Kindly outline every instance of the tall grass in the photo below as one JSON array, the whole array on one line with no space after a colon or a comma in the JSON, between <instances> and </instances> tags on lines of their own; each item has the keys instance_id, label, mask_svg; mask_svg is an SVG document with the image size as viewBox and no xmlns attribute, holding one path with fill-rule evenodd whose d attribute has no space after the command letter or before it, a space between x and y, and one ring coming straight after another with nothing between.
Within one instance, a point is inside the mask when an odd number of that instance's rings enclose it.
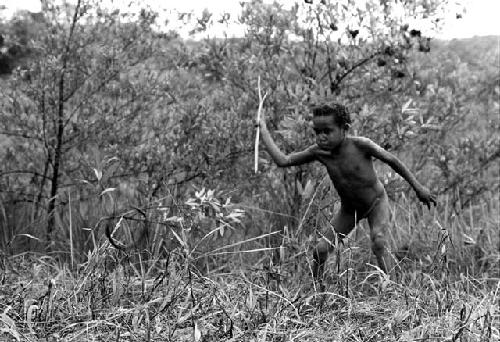
<instances>
[{"instance_id":1,"label":"tall grass","mask_svg":"<svg viewBox=\"0 0 500 342\"><path fill-rule=\"evenodd\" d=\"M269 247L267 240L274 232L247 237L236 221L229 220L233 207L219 216L201 215L212 198L196 198L191 206L179 210L177 217L183 219L176 229L157 223L150 225L152 233L145 249L122 252L113 248L100 230L79 235L78 230L84 227L74 208L61 217L68 235L73 231L73 243L61 243L62 254L29 253L1 254L0 317L0 340L29 341L381 341L497 341L500 337L500 312L497 305L500 287L498 220L499 215L498 200L493 196L483 203L455 212L446 198L438 209L428 212L403 196L391 203L393 215L389 236L399 267L390 278L376 268L369 245L368 229L364 223L330 257L323 287L312 280L310 251L315 238L304 234L282 231L278 248ZM91 240L87 243L78 243L80 237ZM259 221L258 212L252 219Z\"/></svg>"}]
</instances>

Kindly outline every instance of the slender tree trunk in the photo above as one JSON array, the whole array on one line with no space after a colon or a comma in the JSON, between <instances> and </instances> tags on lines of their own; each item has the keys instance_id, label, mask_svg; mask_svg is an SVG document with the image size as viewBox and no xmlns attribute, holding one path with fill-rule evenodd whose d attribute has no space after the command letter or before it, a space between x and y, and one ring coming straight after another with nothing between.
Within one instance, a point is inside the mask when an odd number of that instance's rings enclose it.
<instances>
[{"instance_id":1,"label":"slender tree trunk","mask_svg":"<svg viewBox=\"0 0 500 342\"><path fill-rule=\"evenodd\" d=\"M55 211L59 181L59 176L62 159L62 150L64 131L64 76L65 64L59 82L58 115L56 129L57 129L56 138L56 143L54 151L53 168L51 183L51 187L48 207L47 242L50 244L55 225Z\"/></svg>"},{"instance_id":2,"label":"slender tree trunk","mask_svg":"<svg viewBox=\"0 0 500 342\"><path fill-rule=\"evenodd\" d=\"M44 167L43 175L40 184L36 202L35 205L35 213L34 218L37 219L40 211L41 203L44 192L44 190L47 180L47 176L50 164L51 158L49 146L47 142L46 135L47 135L46 128L46 117L45 96L45 92L42 90L40 97L39 111L42 113L43 126L42 128L44 145L47 151L47 154Z\"/></svg>"},{"instance_id":3,"label":"slender tree trunk","mask_svg":"<svg viewBox=\"0 0 500 342\"><path fill-rule=\"evenodd\" d=\"M39 188L39 193L38 191L37 199L35 205L36 206L34 218L37 219L40 208L43 195L47 177L50 161L50 156L47 156L45 163L43 174Z\"/></svg>"},{"instance_id":4,"label":"slender tree trunk","mask_svg":"<svg viewBox=\"0 0 500 342\"><path fill-rule=\"evenodd\" d=\"M63 143L65 122L64 121L64 107L65 99L64 95L65 77L70 50L70 46L77 21L81 3L81 0L78 0L75 9L68 37L65 46L65 50L62 57L62 67L59 81L58 92L58 109L56 127L56 139L53 158L53 169L51 181L51 186L50 197L47 212L48 212L47 233L47 243L50 245L52 241L52 236L55 226L55 211L59 181L59 177L63 154Z\"/></svg>"}]
</instances>

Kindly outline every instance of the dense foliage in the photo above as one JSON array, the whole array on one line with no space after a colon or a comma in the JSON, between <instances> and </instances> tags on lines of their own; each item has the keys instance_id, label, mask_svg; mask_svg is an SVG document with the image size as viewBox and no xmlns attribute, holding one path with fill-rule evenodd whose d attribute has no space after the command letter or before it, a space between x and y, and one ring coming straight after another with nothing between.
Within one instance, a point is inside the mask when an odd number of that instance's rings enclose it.
<instances>
[{"instance_id":1,"label":"dense foliage","mask_svg":"<svg viewBox=\"0 0 500 342\"><path fill-rule=\"evenodd\" d=\"M416 27L411 27L404 20L415 12L438 24L440 12L439 2L410 2L413 6L404 6L407 15L397 15L398 3L370 1L363 5L322 2L314 5L298 4L288 9L279 5L255 1L243 5L239 21L249 27L244 38L185 41L173 33L156 33L153 27L157 16L151 9L131 14L103 9L91 2L78 2L76 7L47 2L43 14L19 13L17 17L3 23L2 88L2 197L8 214L2 222L12 230L5 237L4 244L19 232L15 226L21 225L39 238L53 240L52 232L63 228L71 192L85 226L96 223L88 222L91 198L108 187L126 189L127 201L143 201L142 206L155 199L174 196L176 201L183 198L193 185L230 193L239 200L289 215L301 211L309 193L321 180L321 173L315 165L282 171L263 159L262 174L252 175L252 122L257 105L256 84L259 76L269 96L265 104L265 112L285 151L303 148L312 140L307 122L310 106L318 101L334 100L348 105L354 117L354 133L368 136L394 153L404 152L404 160L439 195L451 195L454 206L477 203L485 192L494 191L497 184L492 171L499 153L494 133L499 126L493 115L498 111L498 74L495 69L499 54L487 38L473 42L478 48L470 49L466 42L432 42ZM383 174L389 189L405 186L389 174ZM29 214L29 222L18 222L20 212ZM205 14L205 28L211 18Z\"/></svg>"}]
</instances>

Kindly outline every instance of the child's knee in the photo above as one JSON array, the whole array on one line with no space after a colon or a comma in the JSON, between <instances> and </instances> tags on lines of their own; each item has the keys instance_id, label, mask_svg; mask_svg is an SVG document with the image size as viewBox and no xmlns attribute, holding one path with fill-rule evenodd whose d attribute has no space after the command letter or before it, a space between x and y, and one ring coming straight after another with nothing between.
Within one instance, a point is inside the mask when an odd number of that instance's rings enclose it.
<instances>
[{"instance_id":1,"label":"child's knee","mask_svg":"<svg viewBox=\"0 0 500 342\"><path fill-rule=\"evenodd\" d=\"M386 247L386 243L385 238L382 233L371 234L372 246L371 244L372 250L375 254L383 253Z\"/></svg>"}]
</instances>

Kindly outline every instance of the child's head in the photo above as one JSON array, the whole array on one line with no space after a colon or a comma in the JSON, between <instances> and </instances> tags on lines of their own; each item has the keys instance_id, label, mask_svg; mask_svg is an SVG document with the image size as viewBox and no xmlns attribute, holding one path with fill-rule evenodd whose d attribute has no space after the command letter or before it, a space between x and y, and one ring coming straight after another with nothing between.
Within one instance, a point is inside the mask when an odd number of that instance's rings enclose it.
<instances>
[{"instance_id":1,"label":"child's head","mask_svg":"<svg viewBox=\"0 0 500 342\"><path fill-rule=\"evenodd\" d=\"M340 104L336 103L330 104L324 104L315 106L312 108L313 118L318 117L331 117L334 121L337 126L343 129L347 130L350 126L352 122L348 111L346 107Z\"/></svg>"},{"instance_id":2,"label":"child's head","mask_svg":"<svg viewBox=\"0 0 500 342\"><path fill-rule=\"evenodd\" d=\"M312 110L313 116L312 123L313 121L313 126L316 136L316 141L319 147L326 150L331 150L341 145L345 139L347 131L351 123L350 116L345 106L338 104L325 104L323 105L315 106Z\"/></svg>"}]
</instances>

